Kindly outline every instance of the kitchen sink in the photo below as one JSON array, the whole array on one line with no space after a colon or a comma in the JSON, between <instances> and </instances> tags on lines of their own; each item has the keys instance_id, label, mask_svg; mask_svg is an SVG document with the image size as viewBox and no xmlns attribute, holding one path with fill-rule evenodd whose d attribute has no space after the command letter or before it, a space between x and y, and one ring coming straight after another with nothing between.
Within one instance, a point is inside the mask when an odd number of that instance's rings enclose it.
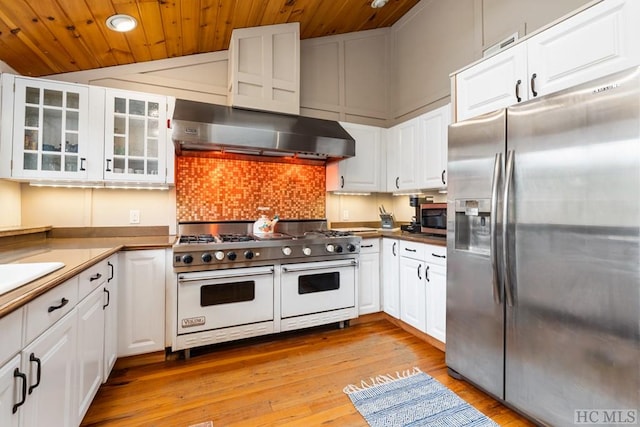
<instances>
[{"instance_id":1,"label":"kitchen sink","mask_svg":"<svg viewBox=\"0 0 640 427\"><path fill-rule=\"evenodd\" d=\"M0 295L4 294L61 268L65 266L63 262L47 262L45 263L22 263L0 264Z\"/></svg>"}]
</instances>

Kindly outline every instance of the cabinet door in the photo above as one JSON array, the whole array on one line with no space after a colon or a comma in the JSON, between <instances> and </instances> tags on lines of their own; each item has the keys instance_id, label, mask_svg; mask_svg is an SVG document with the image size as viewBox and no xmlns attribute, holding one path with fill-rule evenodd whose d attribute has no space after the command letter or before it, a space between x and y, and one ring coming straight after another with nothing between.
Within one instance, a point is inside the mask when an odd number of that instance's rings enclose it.
<instances>
[{"instance_id":1,"label":"cabinet door","mask_svg":"<svg viewBox=\"0 0 640 427\"><path fill-rule=\"evenodd\" d=\"M527 100L528 89L527 70L527 53L525 43L521 43L505 50L462 71L455 76L456 96L456 121L461 121L523 101Z\"/></svg>"},{"instance_id":2,"label":"cabinet door","mask_svg":"<svg viewBox=\"0 0 640 427\"><path fill-rule=\"evenodd\" d=\"M395 126L386 130L385 142L386 164L386 179L385 192L394 192L399 190L400 150L399 139L397 135L399 130L398 126Z\"/></svg>"},{"instance_id":3,"label":"cabinet door","mask_svg":"<svg viewBox=\"0 0 640 427\"><path fill-rule=\"evenodd\" d=\"M108 89L106 93L105 143L104 180L115 181L144 182L165 183L167 174L166 148L167 140L166 124L167 120L167 98L163 96L141 93Z\"/></svg>"},{"instance_id":4,"label":"cabinet door","mask_svg":"<svg viewBox=\"0 0 640 427\"><path fill-rule=\"evenodd\" d=\"M638 18L640 14L640 2L636 1L612 0L599 3L568 19L534 36L527 41L529 78L533 83L530 89L530 97L543 95L557 91L640 64L640 29Z\"/></svg>"},{"instance_id":5,"label":"cabinet door","mask_svg":"<svg viewBox=\"0 0 640 427\"><path fill-rule=\"evenodd\" d=\"M381 129L377 127L345 123L340 123L356 142L356 156L342 161L329 163L326 168L327 178L327 191L353 191L376 192L382 191L381 140Z\"/></svg>"},{"instance_id":6,"label":"cabinet door","mask_svg":"<svg viewBox=\"0 0 640 427\"><path fill-rule=\"evenodd\" d=\"M410 325L425 333L425 301L425 263L414 259L400 257L400 319Z\"/></svg>"},{"instance_id":7,"label":"cabinet door","mask_svg":"<svg viewBox=\"0 0 640 427\"><path fill-rule=\"evenodd\" d=\"M399 269L399 245L398 240L392 239L384 238L382 242L382 284L383 294L382 303L384 312L396 318L400 318L400 287L399 283L400 278Z\"/></svg>"},{"instance_id":8,"label":"cabinet door","mask_svg":"<svg viewBox=\"0 0 640 427\"><path fill-rule=\"evenodd\" d=\"M118 356L127 356L164 350L165 346L165 250L141 250L139 251L124 251L119 261L119 265L122 270L122 280L119 284L118 319Z\"/></svg>"},{"instance_id":9,"label":"cabinet door","mask_svg":"<svg viewBox=\"0 0 640 427\"><path fill-rule=\"evenodd\" d=\"M22 392L27 380L20 370L20 355L18 354L1 367L0 365L0 426L7 427L19 427L22 409L15 405L20 405L26 397Z\"/></svg>"},{"instance_id":10,"label":"cabinet door","mask_svg":"<svg viewBox=\"0 0 640 427\"><path fill-rule=\"evenodd\" d=\"M78 400L77 421L82 420L102 382L104 369L104 319L103 302L104 286L100 286L78 304L77 309L78 320L77 343L77 368L77 385L76 389Z\"/></svg>"},{"instance_id":11,"label":"cabinet door","mask_svg":"<svg viewBox=\"0 0 640 427\"><path fill-rule=\"evenodd\" d=\"M299 115L300 103L300 36L299 23L292 23L237 29L233 30L229 48L229 101L234 106Z\"/></svg>"},{"instance_id":12,"label":"cabinet door","mask_svg":"<svg viewBox=\"0 0 640 427\"><path fill-rule=\"evenodd\" d=\"M419 179L418 168L421 163L419 156L420 151L419 140L419 120L416 118L398 125L395 134L397 139L398 159L398 175L395 180L394 187L400 190L411 190L419 188L418 177Z\"/></svg>"},{"instance_id":13,"label":"cabinet door","mask_svg":"<svg viewBox=\"0 0 640 427\"><path fill-rule=\"evenodd\" d=\"M28 391L27 400L21 410L22 427L54 427L58 426L66 427L78 424L77 414L76 385L76 328L77 314L75 310L65 316L21 352L22 371L27 374L28 382Z\"/></svg>"},{"instance_id":14,"label":"cabinet door","mask_svg":"<svg viewBox=\"0 0 640 427\"><path fill-rule=\"evenodd\" d=\"M103 382L106 382L117 359L118 349L118 279L117 275L118 269L118 256L114 255L108 259L107 264L109 270L106 284L104 290L104 301L103 306L105 319L104 332L104 367Z\"/></svg>"},{"instance_id":15,"label":"cabinet door","mask_svg":"<svg viewBox=\"0 0 640 427\"><path fill-rule=\"evenodd\" d=\"M422 151L419 157L422 161L418 170L419 174L419 188L430 189L444 188L446 185L445 177L446 171L446 162L448 143L448 126L450 123L450 112L451 106L448 104L419 117L421 142L420 147Z\"/></svg>"},{"instance_id":16,"label":"cabinet door","mask_svg":"<svg viewBox=\"0 0 640 427\"><path fill-rule=\"evenodd\" d=\"M446 339L446 267L427 263L425 276L426 280L426 333L444 343Z\"/></svg>"},{"instance_id":17,"label":"cabinet door","mask_svg":"<svg viewBox=\"0 0 640 427\"><path fill-rule=\"evenodd\" d=\"M13 163L12 178L65 179L81 180L87 178L89 165L87 156L89 139L88 134L89 125L88 120L88 87L79 85L55 82L45 80L15 77L13 148Z\"/></svg>"},{"instance_id":18,"label":"cabinet door","mask_svg":"<svg viewBox=\"0 0 640 427\"><path fill-rule=\"evenodd\" d=\"M380 311L380 271L379 273L380 260L379 247L377 242L371 242L378 239L366 239L362 241L359 268L359 290L358 294L359 306L359 314L368 314ZM375 252L367 252L367 246L378 248Z\"/></svg>"}]
</instances>

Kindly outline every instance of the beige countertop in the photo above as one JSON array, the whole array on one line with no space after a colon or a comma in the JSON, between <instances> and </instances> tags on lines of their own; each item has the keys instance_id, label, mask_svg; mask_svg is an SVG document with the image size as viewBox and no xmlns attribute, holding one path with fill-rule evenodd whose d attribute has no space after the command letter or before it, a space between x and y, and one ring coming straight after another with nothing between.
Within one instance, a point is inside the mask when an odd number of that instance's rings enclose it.
<instances>
[{"instance_id":1,"label":"beige countertop","mask_svg":"<svg viewBox=\"0 0 640 427\"><path fill-rule=\"evenodd\" d=\"M399 231L393 231L381 230L379 231L373 231L355 232L353 233L363 238L372 238L383 237L392 238L400 240L410 241L446 247L446 237L438 237L416 233L410 233Z\"/></svg>"},{"instance_id":2,"label":"beige countertop","mask_svg":"<svg viewBox=\"0 0 640 427\"><path fill-rule=\"evenodd\" d=\"M139 236L133 237L44 238L0 247L0 263L21 263L62 262L66 266L47 275L4 294L0 295L0 318L20 307L58 285L75 276L91 266L105 259L121 250L160 249L172 247L176 236Z\"/></svg>"}]
</instances>

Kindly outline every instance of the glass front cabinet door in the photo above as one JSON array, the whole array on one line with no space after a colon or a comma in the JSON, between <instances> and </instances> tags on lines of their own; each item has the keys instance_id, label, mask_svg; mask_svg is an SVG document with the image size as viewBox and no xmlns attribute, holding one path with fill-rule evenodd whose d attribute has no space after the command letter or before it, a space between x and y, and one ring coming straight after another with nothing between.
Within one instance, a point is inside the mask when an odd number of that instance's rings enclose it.
<instances>
[{"instance_id":1,"label":"glass front cabinet door","mask_svg":"<svg viewBox=\"0 0 640 427\"><path fill-rule=\"evenodd\" d=\"M107 89L106 96L105 153L104 176L106 180L134 182L166 182L167 106L167 98L163 96L125 91Z\"/></svg>"},{"instance_id":2,"label":"glass front cabinet door","mask_svg":"<svg viewBox=\"0 0 640 427\"><path fill-rule=\"evenodd\" d=\"M87 157L88 147L88 88L85 86L26 78L15 77L13 149L13 160L12 177L19 178L76 180L86 178L89 165Z\"/></svg>"}]
</instances>

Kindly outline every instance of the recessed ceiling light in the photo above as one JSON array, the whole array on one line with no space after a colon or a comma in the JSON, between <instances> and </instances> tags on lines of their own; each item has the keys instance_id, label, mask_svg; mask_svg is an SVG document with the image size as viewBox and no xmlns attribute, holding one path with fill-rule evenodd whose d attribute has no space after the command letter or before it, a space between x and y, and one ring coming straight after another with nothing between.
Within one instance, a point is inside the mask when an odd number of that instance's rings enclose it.
<instances>
[{"instance_id":1,"label":"recessed ceiling light","mask_svg":"<svg viewBox=\"0 0 640 427\"><path fill-rule=\"evenodd\" d=\"M117 14L111 16L106 20L106 24L109 29L120 32L127 32L133 30L137 25L137 21L131 16L123 14Z\"/></svg>"},{"instance_id":2,"label":"recessed ceiling light","mask_svg":"<svg viewBox=\"0 0 640 427\"><path fill-rule=\"evenodd\" d=\"M386 5L388 1L389 0L373 0L371 4L371 7L374 8L380 8Z\"/></svg>"}]
</instances>

